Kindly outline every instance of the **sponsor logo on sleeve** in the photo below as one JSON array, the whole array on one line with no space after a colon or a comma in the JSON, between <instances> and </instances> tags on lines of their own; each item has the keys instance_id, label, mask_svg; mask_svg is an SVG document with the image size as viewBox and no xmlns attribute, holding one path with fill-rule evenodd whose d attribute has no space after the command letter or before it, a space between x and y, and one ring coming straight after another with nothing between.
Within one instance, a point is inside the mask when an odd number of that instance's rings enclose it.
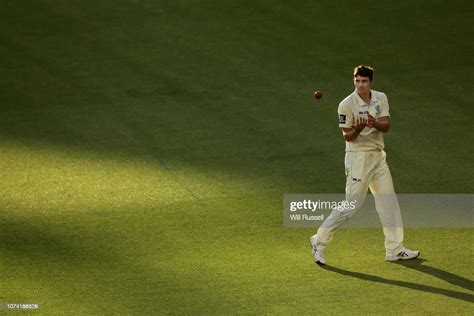
<instances>
[{"instance_id":1,"label":"sponsor logo on sleeve","mask_svg":"<svg viewBox=\"0 0 474 316\"><path fill-rule=\"evenodd\" d=\"M346 115L340 114L339 117L339 124L346 124Z\"/></svg>"}]
</instances>

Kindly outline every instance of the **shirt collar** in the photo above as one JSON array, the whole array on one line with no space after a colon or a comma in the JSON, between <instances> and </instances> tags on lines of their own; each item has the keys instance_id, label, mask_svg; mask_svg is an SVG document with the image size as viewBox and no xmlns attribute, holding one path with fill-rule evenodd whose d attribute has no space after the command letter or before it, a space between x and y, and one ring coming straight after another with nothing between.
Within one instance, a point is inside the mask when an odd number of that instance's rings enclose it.
<instances>
[{"instance_id":1,"label":"shirt collar","mask_svg":"<svg viewBox=\"0 0 474 316\"><path fill-rule=\"evenodd\" d=\"M354 92L357 102L359 106L365 106L369 105L369 104L377 99L373 90L371 90L371 99L368 104L364 102L357 92L356 89Z\"/></svg>"}]
</instances>

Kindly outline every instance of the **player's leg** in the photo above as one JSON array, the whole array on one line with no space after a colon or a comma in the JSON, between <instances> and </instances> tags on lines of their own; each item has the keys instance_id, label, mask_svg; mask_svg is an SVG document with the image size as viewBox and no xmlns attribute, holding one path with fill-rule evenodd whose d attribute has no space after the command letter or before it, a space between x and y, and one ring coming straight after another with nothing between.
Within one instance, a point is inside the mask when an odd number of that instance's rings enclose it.
<instances>
[{"instance_id":1,"label":"player's leg","mask_svg":"<svg viewBox=\"0 0 474 316\"><path fill-rule=\"evenodd\" d=\"M365 199L370 181L372 165L372 161L366 152L347 152L345 158L346 180L346 201L355 201L355 208L351 209L340 210L334 209L322 224L318 230L316 235L312 236L312 243L315 243L321 251L324 251L327 246L334 236L337 230L351 217L360 209Z\"/></svg>"},{"instance_id":2,"label":"player's leg","mask_svg":"<svg viewBox=\"0 0 474 316\"><path fill-rule=\"evenodd\" d=\"M385 152L380 152L380 160L369 186L375 200L375 204L380 220L382 224L385 237L386 256L392 256L397 254L403 250L403 241L404 235L402 219L399 204L396 196L390 171L385 158Z\"/></svg>"}]
</instances>

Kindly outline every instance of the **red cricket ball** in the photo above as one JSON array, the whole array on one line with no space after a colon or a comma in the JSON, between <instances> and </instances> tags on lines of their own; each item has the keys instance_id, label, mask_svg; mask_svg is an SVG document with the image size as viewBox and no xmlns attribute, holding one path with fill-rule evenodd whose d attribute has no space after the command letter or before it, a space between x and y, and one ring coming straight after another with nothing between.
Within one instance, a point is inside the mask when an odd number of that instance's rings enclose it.
<instances>
[{"instance_id":1,"label":"red cricket ball","mask_svg":"<svg viewBox=\"0 0 474 316\"><path fill-rule=\"evenodd\" d=\"M316 91L314 92L314 96L317 100L318 99L322 98L323 95L321 91Z\"/></svg>"}]
</instances>

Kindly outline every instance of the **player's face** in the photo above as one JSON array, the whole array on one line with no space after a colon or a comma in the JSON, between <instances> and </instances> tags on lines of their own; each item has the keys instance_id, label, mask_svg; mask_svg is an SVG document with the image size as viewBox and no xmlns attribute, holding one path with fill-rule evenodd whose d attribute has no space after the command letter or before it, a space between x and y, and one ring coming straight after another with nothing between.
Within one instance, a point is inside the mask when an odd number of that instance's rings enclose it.
<instances>
[{"instance_id":1,"label":"player's face","mask_svg":"<svg viewBox=\"0 0 474 316\"><path fill-rule=\"evenodd\" d=\"M354 85L358 94L364 94L369 93L372 86L372 82L369 77L364 77L357 75L358 76L354 77Z\"/></svg>"}]
</instances>

